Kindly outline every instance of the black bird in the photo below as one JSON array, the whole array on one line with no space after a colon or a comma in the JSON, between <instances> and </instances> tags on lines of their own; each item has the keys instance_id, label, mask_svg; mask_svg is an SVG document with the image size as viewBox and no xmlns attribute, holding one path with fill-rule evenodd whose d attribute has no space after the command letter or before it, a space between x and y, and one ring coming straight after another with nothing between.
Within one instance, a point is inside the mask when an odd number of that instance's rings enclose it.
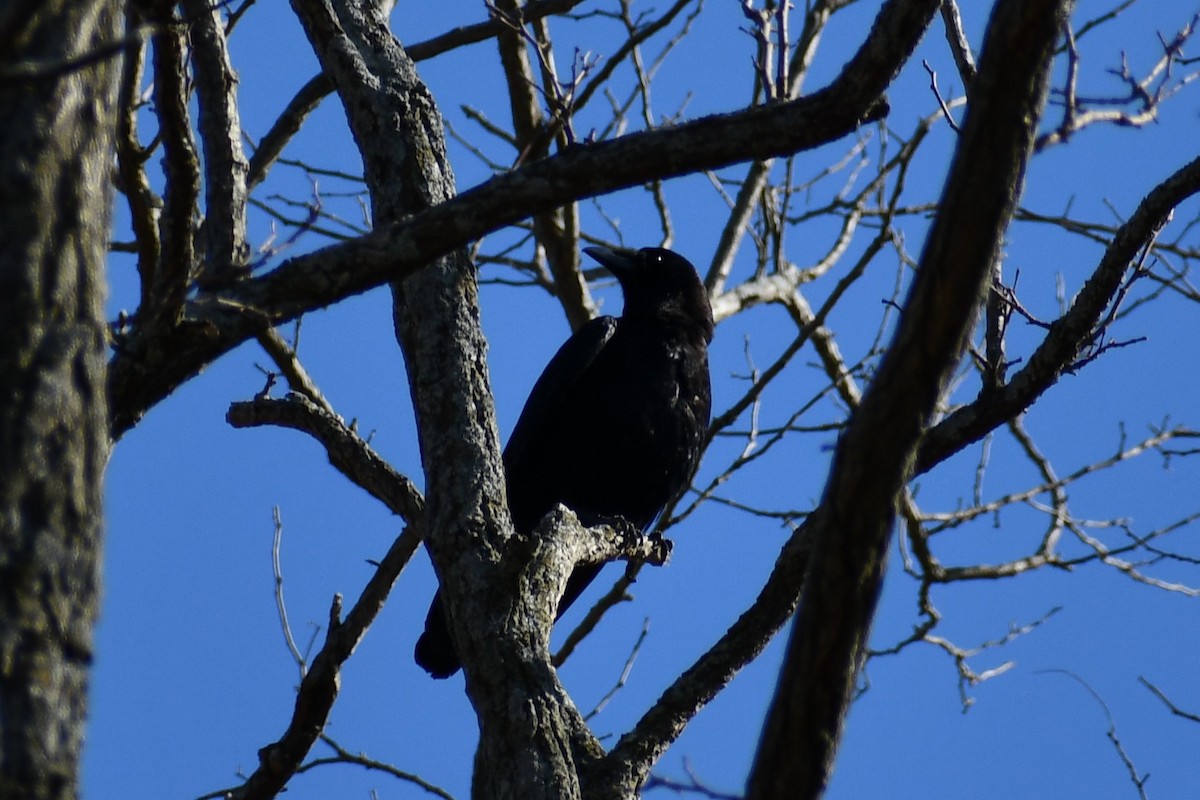
<instances>
[{"instance_id":1,"label":"black bird","mask_svg":"<svg viewBox=\"0 0 1200 800\"><path fill-rule=\"evenodd\" d=\"M509 506L515 528L528 534L557 502L573 510L586 525L621 518L645 532L667 503L686 489L696 469L710 416L711 400L707 347L715 330L710 303L694 268L684 257L660 247L632 251L593 247L584 251L615 275L623 289L624 307L621 317L600 316L580 328L558 351L535 384L503 454ZM414 659L435 678L446 678L462 666L449 634L439 592L433 600ZM570 577L558 609L560 616L598 574L602 565L578 566Z\"/></svg>"}]
</instances>

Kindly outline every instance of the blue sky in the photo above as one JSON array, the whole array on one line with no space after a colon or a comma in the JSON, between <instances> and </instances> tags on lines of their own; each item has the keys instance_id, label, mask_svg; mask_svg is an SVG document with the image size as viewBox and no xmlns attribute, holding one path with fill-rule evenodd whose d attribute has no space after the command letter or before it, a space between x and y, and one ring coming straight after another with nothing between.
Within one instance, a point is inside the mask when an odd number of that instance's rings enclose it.
<instances>
[{"instance_id":1,"label":"blue sky","mask_svg":"<svg viewBox=\"0 0 1200 800\"><path fill-rule=\"evenodd\" d=\"M399 530L399 521L329 467L318 446L292 430L233 430L223 421L228 404L261 390L266 355L247 345L219 361L150 412L117 446L108 473L105 597L98 638L83 788L86 797L195 797L237 783L288 721L298 676L280 633L271 567L272 507L282 514L284 590L291 625L302 648L325 621L334 592L353 598ZM970 661L978 672L1014 662L1006 673L967 690L973 705L964 713L952 659L928 644L869 662L869 688L852 710L829 798L1069 797L1122 798L1138 796L1108 738L1105 710L1067 670L1102 696L1151 797L1195 797L1200 726L1174 717L1137 680L1142 675L1192 711L1200 711L1195 598L1138 583L1093 563L1069 573L1042 570L1013 579L937 587L941 635L967 649L1059 610L1037 629ZM677 545L669 567L643 570L634 602L617 608L560 674L584 711L609 692L647 618L650 632L629 682L593 722L597 735L618 735L749 605L789 532L779 524L712 503L672 532ZM459 678L433 683L410 660L435 580L422 553L401 577L393 597L345 670L329 733L345 747L415 773L466 798L476 727ZM1122 320L1114 334L1149 341L1114 351L1056 386L1028 416L1027 427L1061 475L1116 452L1124 425L1130 444L1165 418L1200 429L1196 307L1170 295ZM304 318L300 357L342 416L354 419L395 467L421 483L414 429L386 291L376 291ZM1109 223L1170 172L1194 158L1199 97L1192 86L1165 107L1160 122L1146 129L1096 128L1034 160L1023 204L1034 210ZM687 764L712 789L740 792L779 668L783 635L693 722L656 771L680 779ZM733 0L709 0L690 37L669 57L654 89L657 112L692 117L739 108L747 101L751 44ZM481 298L501 434L506 436L536 375L568 333L561 311L538 290L486 284ZM230 44L240 76L244 128L257 138L317 67L300 27L284 3L258 3ZM1081 519L1125 518L1140 534L1197 509L1198 464L1148 455L1071 486L1071 508ZM1033 223L1017 223L1006 241L1006 275L1020 269L1020 298L1034 314L1052 318L1059 279L1071 297L1101 251ZM783 508L810 509L823 488L833 434L798 436L726 487L723 495ZM455 131L479 138L459 106L470 103L501 123L507 118L493 44L482 42L418 66ZM1169 36L1186 21L1177 2L1148 0L1081 43L1088 92L1120 89L1104 72L1126 51L1133 70L1144 70L1156 54L1156 31ZM740 394L748 350L761 368L789 343L789 325L780 309L760 308L723 324L713 347L714 409L724 411ZM1012 508L936 542L945 563L996 563L1031 549L1044 532L1043 514ZM723 206L705 178L668 183L677 249L701 266L715 244ZM891 92L891 128L901 136L933 108L921 59L928 59L947 95L960 90L937 23ZM898 271L894 262L873 269L829 320L849 361L861 358L874 336ZM423 797L421 789L357 767L328 765L293 779L289 797ZM285 156L350 173L362 169L335 97L325 102ZM406 44L484 17L482 2L399 2L392 26ZM872 641L881 648L907 636L916 618L915 583L902 573L896 551ZM974 448L919 479L918 500L926 511L948 510L969 495L979 452ZM843 65L878 6L861 3L829 29L808 86L814 89ZM824 384L809 350L763 398L764 425L780 421ZM630 245L657 244L660 233L643 193L630 191L602 199ZM955 140L942 124L908 177L913 199L935 197ZM985 498L1031 485L1032 471L999 436L984 483ZM829 231L813 225L788 234L789 259L807 264L828 246ZM132 308L137 283L131 264L113 256L111 308ZM280 165L263 191L306 199L312 190L303 172ZM491 174L465 147L450 144L460 192ZM797 160L797 175L814 175L854 143L847 140ZM1014 321L1009 354L1027 354L1041 336L1040 328ZM742 443L715 445L697 480L711 479ZM1194 565L1161 564L1150 571L1164 579L1200 584ZM1166 542L1197 557L1195 523ZM592 204L584 204L585 231L611 235ZM964 2L971 42L979 45L984 19ZM801 422L837 422L840 411L826 402ZM558 22L552 26L562 55L579 27ZM251 237L260 244L272 234L267 218L255 212ZM358 189L350 183L322 177L322 194ZM614 41L599 33L581 46L601 54ZM1198 213L1194 200L1178 213L1169 234ZM597 102L580 121L599 125L608 104ZM806 290L817 304L833 286L828 279ZM621 298L602 287L603 309L615 314ZM922 228L913 224L905 247L918 255ZM1107 5L1084 1L1076 18L1092 17ZM501 146L487 143L492 158L512 160ZM308 235L296 248L318 248L324 240ZM354 204L329 199L329 206L350 215ZM968 375L961 396L970 398L978 384Z\"/></svg>"}]
</instances>

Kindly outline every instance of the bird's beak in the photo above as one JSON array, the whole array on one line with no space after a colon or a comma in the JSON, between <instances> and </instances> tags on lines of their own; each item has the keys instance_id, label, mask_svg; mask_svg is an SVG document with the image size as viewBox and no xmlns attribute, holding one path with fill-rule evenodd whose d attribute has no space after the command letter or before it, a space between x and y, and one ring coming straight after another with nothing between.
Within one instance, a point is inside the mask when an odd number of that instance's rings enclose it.
<instances>
[{"instance_id":1,"label":"bird's beak","mask_svg":"<svg viewBox=\"0 0 1200 800\"><path fill-rule=\"evenodd\" d=\"M585 248L583 251L612 273L620 280L632 274L637 268L636 252L632 250L614 249L598 246Z\"/></svg>"}]
</instances>

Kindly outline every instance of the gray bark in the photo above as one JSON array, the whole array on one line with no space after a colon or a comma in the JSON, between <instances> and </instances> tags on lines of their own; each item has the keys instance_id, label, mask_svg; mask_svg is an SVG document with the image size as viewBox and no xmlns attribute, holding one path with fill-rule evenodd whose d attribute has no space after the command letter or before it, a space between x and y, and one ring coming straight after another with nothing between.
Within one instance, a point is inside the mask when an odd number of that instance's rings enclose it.
<instances>
[{"instance_id":1,"label":"gray bark","mask_svg":"<svg viewBox=\"0 0 1200 800\"><path fill-rule=\"evenodd\" d=\"M75 797L99 588L102 482L108 447L102 271L108 242L113 118L120 59L121 14L116 0L61 1L42 4L22 19L0 19L0 144L0 797L45 800Z\"/></svg>"},{"instance_id":2,"label":"gray bark","mask_svg":"<svg viewBox=\"0 0 1200 800\"><path fill-rule=\"evenodd\" d=\"M504 498L503 480L473 265L460 247L393 285L396 333L405 357L426 479L425 541L447 592L443 594L463 657L468 689L479 720L481 734L473 793L475 797L564 798L579 796L580 761L600 752L549 662L546 647L554 599L511 590L522 566L532 559L524 543L515 541ZM393 224L451 198L455 193L438 110L407 55L368 4L292 0L314 48L340 95L363 159L376 227Z\"/></svg>"}]
</instances>

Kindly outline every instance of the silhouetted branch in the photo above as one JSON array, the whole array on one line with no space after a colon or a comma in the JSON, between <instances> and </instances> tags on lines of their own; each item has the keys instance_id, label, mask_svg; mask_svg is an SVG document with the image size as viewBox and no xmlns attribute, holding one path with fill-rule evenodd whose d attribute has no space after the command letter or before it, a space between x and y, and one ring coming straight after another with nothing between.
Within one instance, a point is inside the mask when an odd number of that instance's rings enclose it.
<instances>
[{"instance_id":1,"label":"silhouetted branch","mask_svg":"<svg viewBox=\"0 0 1200 800\"><path fill-rule=\"evenodd\" d=\"M1200 714L1185 711L1179 707L1167 697L1165 693L1156 686L1143 677L1139 676L1138 680L1158 698L1175 715L1191 721L1200 723Z\"/></svg>"},{"instance_id":2,"label":"silhouetted branch","mask_svg":"<svg viewBox=\"0 0 1200 800\"><path fill-rule=\"evenodd\" d=\"M782 797L818 798L824 791L861 661L882 580L884 559L895 518L895 501L912 474L913 457L962 352L1019 193L1048 86L1053 47L1070 5L1001 0L995 7L985 39L975 89L975 101L969 106L943 195L892 343L839 442L822 502L806 522L815 540L812 558L780 678L748 783L748 798Z\"/></svg>"},{"instance_id":3,"label":"silhouetted branch","mask_svg":"<svg viewBox=\"0 0 1200 800\"><path fill-rule=\"evenodd\" d=\"M1119 228L1090 278L1076 295L1068 311L1050 325L1047 336L1003 389L993 391L947 416L925 436L917 461L917 474L925 472L1030 405L1050 387L1075 360L1080 352L1097 334L1097 325L1119 290L1129 267L1137 262L1139 252L1154 238L1179 204L1200 191L1200 158L1180 169L1149 192L1129 220Z\"/></svg>"},{"instance_id":4,"label":"silhouetted branch","mask_svg":"<svg viewBox=\"0 0 1200 800\"><path fill-rule=\"evenodd\" d=\"M301 394L292 393L281 400L264 396L232 404L227 414L227 421L236 428L269 425L293 428L309 434L325 448L331 464L353 482L381 501L393 512L412 524L421 518L424 502L412 481L398 473L363 440L339 418Z\"/></svg>"},{"instance_id":5,"label":"silhouetted branch","mask_svg":"<svg viewBox=\"0 0 1200 800\"><path fill-rule=\"evenodd\" d=\"M325 643L313 660L299 687L292 719L280 739L259 751L259 765L242 786L229 791L227 796L235 800L255 800L274 797L295 773L323 729L338 692L340 667L353 652L380 610L400 572L420 544L421 534L415 526L409 526L394 542L344 620L341 615L341 595L336 595L332 604Z\"/></svg>"},{"instance_id":6,"label":"silhouetted branch","mask_svg":"<svg viewBox=\"0 0 1200 800\"><path fill-rule=\"evenodd\" d=\"M368 757L362 752L352 753L330 737L323 733L319 739L334 751L335 755L331 757L316 758L308 761L296 769L297 775L319 767L335 764L346 764L359 766L368 770L381 772L405 782L410 783L431 794L444 800L456 800L449 792L425 780L418 775L401 769L391 764Z\"/></svg>"},{"instance_id":7,"label":"silhouetted branch","mask_svg":"<svg viewBox=\"0 0 1200 800\"><path fill-rule=\"evenodd\" d=\"M1043 673L1061 674L1073 680L1082 686L1101 708L1106 718L1108 725L1106 736L1112 744L1122 764L1128 773L1131 781L1135 787L1141 800L1149 800L1145 788L1150 774L1140 775L1131 757L1120 740L1113 715L1107 704L1095 689L1077 674L1063 669L1042 670Z\"/></svg>"}]
</instances>

